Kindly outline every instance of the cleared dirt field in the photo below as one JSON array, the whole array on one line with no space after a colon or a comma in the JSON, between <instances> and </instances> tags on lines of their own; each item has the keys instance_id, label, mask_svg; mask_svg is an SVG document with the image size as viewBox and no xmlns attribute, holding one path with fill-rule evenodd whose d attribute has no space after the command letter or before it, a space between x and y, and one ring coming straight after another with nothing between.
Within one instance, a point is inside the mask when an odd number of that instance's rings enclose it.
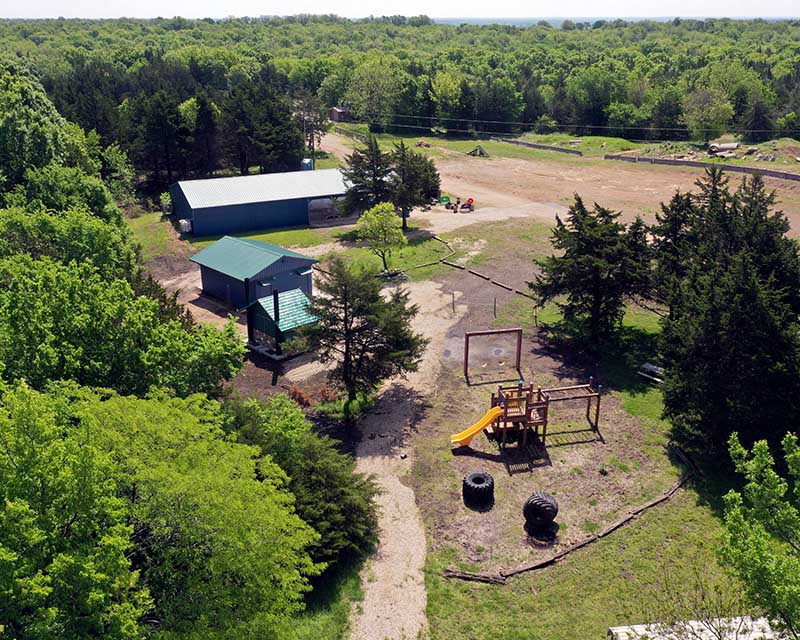
<instances>
[{"instance_id":1,"label":"cleared dirt field","mask_svg":"<svg viewBox=\"0 0 800 640\"><path fill-rule=\"evenodd\" d=\"M622 212L624 219L631 220L638 214L651 223L660 204L669 200L676 190L687 191L694 189L694 183L702 174L703 170L616 162L573 156L566 157L554 152L552 161L545 161L536 156L526 159L497 157L483 158L469 156L445 149L435 148L438 153L435 162L441 176L443 191L463 199L474 197L478 207L474 215L481 215L484 208L492 208L491 219L531 216L552 222L555 214L570 204L576 192L588 203L597 202L602 205ZM776 191L780 207L789 218L794 235L800 235L800 184L766 177L766 186ZM340 158L353 150L353 140L329 133L323 140L322 148ZM735 186L741 181L738 175L730 174L731 185Z\"/></svg>"}]
</instances>

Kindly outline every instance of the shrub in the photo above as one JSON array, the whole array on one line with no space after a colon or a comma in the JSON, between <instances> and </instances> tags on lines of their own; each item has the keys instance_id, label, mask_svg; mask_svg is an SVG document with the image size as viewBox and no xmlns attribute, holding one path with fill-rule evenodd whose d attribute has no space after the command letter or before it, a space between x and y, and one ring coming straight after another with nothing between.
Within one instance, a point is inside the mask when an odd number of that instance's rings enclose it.
<instances>
[{"instance_id":1,"label":"shrub","mask_svg":"<svg viewBox=\"0 0 800 640\"><path fill-rule=\"evenodd\" d=\"M236 433L241 441L258 446L278 464L289 477L289 488L295 497L295 508L299 516L320 534L320 541L310 551L315 562L326 562L330 568L343 562L362 557L372 549L377 540L377 512L374 500L378 490L371 479L355 472L355 464L351 457L338 451L332 439L315 433L297 405L287 395L281 394L264 403L254 400L229 399L223 406L228 418L228 429Z\"/></svg>"}]
</instances>

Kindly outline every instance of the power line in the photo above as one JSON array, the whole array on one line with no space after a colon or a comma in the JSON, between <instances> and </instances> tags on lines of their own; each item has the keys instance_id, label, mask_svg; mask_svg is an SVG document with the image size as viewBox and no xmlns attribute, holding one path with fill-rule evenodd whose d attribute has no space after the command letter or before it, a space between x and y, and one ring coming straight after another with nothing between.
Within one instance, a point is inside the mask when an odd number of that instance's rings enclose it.
<instances>
[{"instance_id":1,"label":"power line","mask_svg":"<svg viewBox=\"0 0 800 640\"><path fill-rule=\"evenodd\" d=\"M523 127L534 127L537 123L518 121L489 120L474 118L438 118L434 116L423 116L407 114L385 114L372 112L364 115L373 118L404 118L429 121L461 122L487 124L502 124ZM688 131L686 127L654 127L645 125L639 126L625 126L573 124L557 124L552 126L564 129L575 128L605 130L663 131L682 132ZM776 133L783 134L800 132L800 129L737 129L725 131L729 133ZM393 126L412 128L431 128L431 125L425 126L404 125L397 123L389 123ZM465 132L473 132L468 129L454 129L447 127L448 131ZM697 129L698 132L714 132L718 129ZM492 132L484 131L484 133L509 133L507 132ZM382 122L370 122L370 124L385 124Z\"/></svg>"}]
</instances>

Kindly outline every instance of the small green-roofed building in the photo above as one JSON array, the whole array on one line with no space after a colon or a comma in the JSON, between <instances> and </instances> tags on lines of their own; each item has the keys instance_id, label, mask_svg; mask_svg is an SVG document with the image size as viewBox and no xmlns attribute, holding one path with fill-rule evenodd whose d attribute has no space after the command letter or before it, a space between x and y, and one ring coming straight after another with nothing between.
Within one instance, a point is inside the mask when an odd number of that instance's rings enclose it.
<instances>
[{"instance_id":1,"label":"small green-roofed building","mask_svg":"<svg viewBox=\"0 0 800 640\"><path fill-rule=\"evenodd\" d=\"M229 236L224 237L194 255L190 260L200 266L203 294L225 301L239 309L258 299L270 295L275 291L283 292L299 289L308 297L312 295L312 267L316 260L276 245L259 241Z\"/></svg>"},{"instance_id":2,"label":"small green-roofed building","mask_svg":"<svg viewBox=\"0 0 800 640\"><path fill-rule=\"evenodd\" d=\"M260 298L248 307L247 321L248 325L248 335L251 342L264 342L263 337L269 337L273 340L277 352L280 352L280 344L287 339L292 338L301 327L314 323L318 320L309 310L309 299L301 289L294 289L287 291L277 292L270 296Z\"/></svg>"},{"instance_id":3,"label":"small green-roofed building","mask_svg":"<svg viewBox=\"0 0 800 640\"><path fill-rule=\"evenodd\" d=\"M258 319L256 323L256 329L273 336L275 327L284 335L294 331L300 327L316 322L317 318L309 310L309 298L299 289L292 290L278 293L278 319L275 318L274 295L258 299L256 307L256 315Z\"/></svg>"}]
</instances>

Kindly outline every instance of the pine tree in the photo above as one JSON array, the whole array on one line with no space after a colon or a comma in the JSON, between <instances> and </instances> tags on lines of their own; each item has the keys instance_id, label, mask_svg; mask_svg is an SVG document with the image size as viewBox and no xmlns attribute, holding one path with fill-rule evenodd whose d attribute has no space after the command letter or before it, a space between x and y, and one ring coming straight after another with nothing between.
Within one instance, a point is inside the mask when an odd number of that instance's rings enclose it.
<instances>
[{"instance_id":1,"label":"pine tree","mask_svg":"<svg viewBox=\"0 0 800 640\"><path fill-rule=\"evenodd\" d=\"M427 205L434 198L438 198L440 187L440 178L432 161L425 157L412 151L402 141L395 145L395 150L392 155L393 171L391 178L391 200L401 212L403 232L407 230L407 219L413 207Z\"/></svg>"},{"instance_id":2,"label":"pine tree","mask_svg":"<svg viewBox=\"0 0 800 640\"><path fill-rule=\"evenodd\" d=\"M358 393L374 390L382 381L393 376L415 371L425 350L427 340L411 328L411 322L418 312L417 306L409 303L408 291L393 289L387 297L382 296L380 281L374 272L349 267L341 257L335 257L331 262L318 288L320 294L314 297L309 311L320 319L306 331L306 336L324 362L331 361L335 363L330 376L343 385L351 402L356 399Z\"/></svg>"},{"instance_id":3,"label":"pine tree","mask_svg":"<svg viewBox=\"0 0 800 640\"><path fill-rule=\"evenodd\" d=\"M641 292L646 285L648 261L643 223L637 222L631 235L618 220L619 214L597 205L592 212L587 209L578 195L569 211L566 223L558 216L552 238L553 248L564 252L536 262L542 270L529 285L534 292L540 305L565 295L566 301L559 304L567 321L586 316L589 336L594 342L610 334L623 317L626 296Z\"/></svg>"},{"instance_id":4,"label":"pine tree","mask_svg":"<svg viewBox=\"0 0 800 640\"><path fill-rule=\"evenodd\" d=\"M345 206L349 212L362 211L379 203L389 201L389 177L392 171L391 159L390 155L381 151L379 144L375 136L370 133L363 148L355 149L352 154L345 157L346 166L341 170L347 184L347 191L345 195Z\"/></svg>"}]
</instances>

